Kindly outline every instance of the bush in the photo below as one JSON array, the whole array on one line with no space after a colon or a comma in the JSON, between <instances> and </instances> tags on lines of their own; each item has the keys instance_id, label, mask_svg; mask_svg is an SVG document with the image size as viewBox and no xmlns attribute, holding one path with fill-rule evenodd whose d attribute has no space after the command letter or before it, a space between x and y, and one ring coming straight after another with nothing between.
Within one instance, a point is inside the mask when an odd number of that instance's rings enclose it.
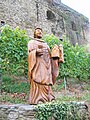
<instances>
[{"instance_id":1,"label":"bush","mask_svg":"<svg viewBox=\"0 0 90 120\"><path fill-rule=\"evenodd\" d=\"M27 68L27 43L29 40L28 36L26 35L26 31L24 30L20 30L19 27L18 27L14 29L13 29L8 25L6 25L2 27L1 30L0 39L1 43L0 44L0 48L3 48L1 49L0 50L2 62L2 72L5 73L12 74L16 74L20 71L17 70L21 69L25 71L23 72L24 74Z\"/></svg>"},{"instance_id":2,"label":"bush","mask_svg":"<svg viewBox=\"0 0 90 120\"><path fill-rule=\"evenodd\" d=\"M10 74L21 75L25 76L27 73L28 66L27 63L27 44L29 40L28 36L26 35L26 31L24 30L20 30L19 27L13 29L9 26L7 25L1 28L0 41L1 41L0 48L3 48L1 49L0 50L2 62L2 70L3 74ZM75 47L71 44L69 40L67 40L64 36L64 38L63 42L59 40L56 36L52 35L45 35L43 38L48 44L52 50L52 46L55 44L60 45L58 44L62 44L64 48L64 56L65 62L60 64L60 71L58 79L59 78L69 77L78 78L80 80L85 80L89 78L90 78L90 54L88 53L86 53L86 47L84 46L80 46L77 44L76 43Z\"/></svg>"},{"instance_id":3,"label":"bush","mask_svg":"<svg viewBox=\"0 0 90 120\"><path fill-rule=\"evenodd\" d=\"M46 42L47 42L51 49L54 44L60 45L58 44L62 44L64 49L64 58L65 62L62 64L61 62L60 66L60 70L58 79L62 78L60 77L64 78L64 76L67 77L74 78L78 78L80 80L87 80L90 76L90 54L88 53L86 53L86 46L82 46L82 45L80 46L76 43L75 47L71 44L69 40L68 40L64 37L63 43L62 41L61 41L53 35L49 36L51 35L46 35L44 38Z\"/></svg>"},{"instance_id":4,"label":"bush","mask_svg":"<svg viewBox=\"0 0 90 120\"><path fill-rule=\"evenodd\" d=\"M38 105L36 109L36 118L38 118L40 120L47 120L51 119L58 120L81 120L83 117L83 116L81 113L79 116L78 111L80 107L80 104L74 102L66 103L62 102L64 103L61 103L57 101L54 102L45 104ZM86 117L84 114L84 118Z\"/></svg>"}]
</instances>

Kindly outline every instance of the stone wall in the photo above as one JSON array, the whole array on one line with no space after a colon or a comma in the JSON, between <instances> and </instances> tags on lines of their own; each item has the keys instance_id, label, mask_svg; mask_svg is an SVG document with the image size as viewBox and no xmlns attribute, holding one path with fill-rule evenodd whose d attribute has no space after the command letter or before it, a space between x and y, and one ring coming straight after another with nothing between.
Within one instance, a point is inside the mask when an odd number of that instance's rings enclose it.
<instances>
[{"instance_id":1,"label":"stone wall","mask_svg":"<svg viewBox=\"0 0 90 120\"><path fill-rule=\"evenodd\" d=\"M0 120L36 120L35 115L35 106L33 105L29 105L18 104L14 105L0 105ZM82 119L80 120L83 120L83 116L84 114L84 118L86 115L86 119L85 120L89 120L90 116L89 115L88 109L86 108L88 108L86 104L82 102L83 103L77 102L78 105L79 103L79 108L77 109L79 114L81 114L82 115ZM51 119L50 117L50 120L55 120L53 118Z\"/></svg>"},{"instance_id":2,"label":"stone wall","mask_svg":"<svg viewBox=\"0 0 90 120\"><path fill-rule=\"evenodd\" d=\"M28 33L29 36L33 36L33 31L35 27L42 27L44 33L49 33L49 34L53 33L54 34L60 38L62 38L63 35L67 35L70 39L73 44L74 44L77 42L80 44L87 44L88 40L87 33L88 35L88 30L89 22L87 18L74 10L65 5L61 3L61 0L0 0L0 21L6 21L4 22L14 27L18 26L22 29L26 29Z\"/></svg>"},{"instance_id":3,"label":"stone wall","mask_svg":"<svg viewBox=\"0 0 90 120\"><path fill-rule=\"evenodd\" d=\"M35 111L34 110L35 106L31 105L25 105L17 104L15 105L0 105L0 120L36 120L34 114L35 116Z\"/></svg>"}]
</instances>

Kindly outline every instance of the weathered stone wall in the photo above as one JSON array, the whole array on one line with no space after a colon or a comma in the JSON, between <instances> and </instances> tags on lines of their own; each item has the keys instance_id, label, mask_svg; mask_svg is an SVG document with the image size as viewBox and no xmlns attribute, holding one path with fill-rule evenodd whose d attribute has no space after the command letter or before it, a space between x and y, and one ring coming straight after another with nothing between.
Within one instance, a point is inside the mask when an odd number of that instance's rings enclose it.
<instances>
[{"instance_id":1,"label":"weathered stone wall","mask_svg":"<svg viewBox=\"0 0 90 120\"><path fill-rule=\"evenodd\" d=\"M34 114L35 116L34 106L32 105L21 105L17 104L15 105L0 105L0 120L36 120Z\"/></svg>"},{"instance_id":2,"label":"weathered stone wall","mask_svg":"<svg viewBox=\"0 0 90 120\"><path fill-rule=\"evenodd\" d=\"M33 105L27 105L17 104L15 105L0 105L0 120L36 120L35 115L36 110L35 112L35 106ZM77 109L78 111L78 115L79 113L81 117L82 115L81 119L82 118L81 120L84 120L83 117L84 116L85 117L86 115L86 119L85 120L89 120L90 116L89 115L88 109L86 108L88 108L86 104L84 103L77 102L78 105L79 103L79 108ZM50 117L50 120L55 120L53 118L51 119Z\"/></svg>"},{"instance_id":3,"label":"weathered stone wall","mask_svg":"<svg viewBox=\"0 0 90 120\"><path fill-rule=\"evenodd\" d=\"M25 29L26 29L30 37L31 35L32 37L34 28L38 26L43 28L44 33L49 33L49 34L53 33L54 34L60 38L65 34L69 37L72 43L74 44L77 42L80 44L87 44L88 40L87 33L88 35L88 28L89 24L88 19L84 16L75 11L67 6L61 3L61 0L0 0L0 21L5 21L5 22L13 27L19 26L20 28Z\"/></svg>"}]
</instances>

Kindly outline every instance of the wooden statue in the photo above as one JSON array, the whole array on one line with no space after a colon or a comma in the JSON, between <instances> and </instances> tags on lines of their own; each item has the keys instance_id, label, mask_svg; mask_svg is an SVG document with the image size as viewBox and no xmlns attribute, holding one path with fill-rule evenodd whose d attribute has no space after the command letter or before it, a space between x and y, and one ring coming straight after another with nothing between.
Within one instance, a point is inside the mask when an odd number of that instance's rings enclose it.
<instances>
[{"instance_id":1,"label":"wooden statue","mask_svg":"<svg viewBox=\"0 0 90 120\"><path fill-rule=\"evenodd\" d=\"M55 98L52 91L51 86L54 85L57 75L58 77L59 69L59 62L63 62L63 58L64 57L60 58L60 46L55 45L52 50L52 53L50 53L50 49L48 45L42 40L41 41L42 35L42 29L40 28L36 28L34 33L34 37L33 39L29 41L28 46L28 78L31 85L30 90L29 100L29 104L38 104L40 102L46 102L54 100ZM56 55L55 57L55 49L57 50L59 55ZM62 54L61 56L63 56Z\"/></svg>"}]
</instances>

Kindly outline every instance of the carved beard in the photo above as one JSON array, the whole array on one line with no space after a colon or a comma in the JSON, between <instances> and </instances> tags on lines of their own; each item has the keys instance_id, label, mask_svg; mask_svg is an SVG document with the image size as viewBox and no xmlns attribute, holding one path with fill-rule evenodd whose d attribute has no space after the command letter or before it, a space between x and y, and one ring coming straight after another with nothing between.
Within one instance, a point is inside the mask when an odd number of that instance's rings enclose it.
<instances>
[{"instance_id":1,"label":"carved beard","mask_svg":"<svg viewBox=\"0 0 90 120\"><path fill-rule=\"evenodd\" d=\"M34 34L34 38L36 38L41 39L42 37L43 36L39 36L36 34Z\"/></svg>"},{"instance_id":2,"label":"carved beard","mask_svg":"<svg viewBox=\"0 0 90 120\"><path fill-rule=\"evenodd\" d=\"M37 36L38 39L41 39L43 37L41 36Z\"/></svg>"}]
</instances>

